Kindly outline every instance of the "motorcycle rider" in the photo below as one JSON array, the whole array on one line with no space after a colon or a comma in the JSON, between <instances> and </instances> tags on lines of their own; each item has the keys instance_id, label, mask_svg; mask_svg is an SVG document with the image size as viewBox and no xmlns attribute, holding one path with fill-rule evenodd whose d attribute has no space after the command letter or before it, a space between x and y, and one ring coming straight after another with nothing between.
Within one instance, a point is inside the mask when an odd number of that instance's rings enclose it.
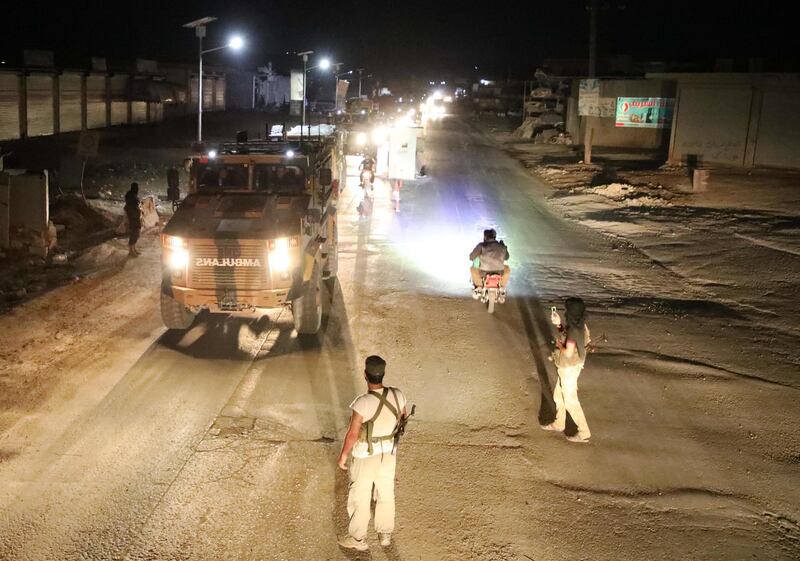
<instances>
[{"instance_id":1,"label":"motorcycle rider","mask_svg":"<svg viewBox=\"0 0 800 561\"><path fill-rule=\"evenodd\" d=\"M363 188L364 184L364 178L367 174L371 177L370 184L374 179L374 173L375 161L370 154L366 154L361 162L359 166L360 178L360 183Z\"/></svg>"},{"instance_id":2,"label":"motorcycle rider","mask_svg":"<svg viewBox=\"0 0 800 561\"><path fill-rule=\"evenodd\" d=\"M500 283L500 292L501 302L505 297L505 290L509 280L510 268L504 262L509 259L508 249L502 240L497 241L497 235L495 229L485 229L484 234L484 241L475 246L469 256L473 264L470 268L470 272L473 285L473 299L480 299L483 282L483 278L487 273L496 272L502 272L502 277Z\"/></svg>"}]
</instances>

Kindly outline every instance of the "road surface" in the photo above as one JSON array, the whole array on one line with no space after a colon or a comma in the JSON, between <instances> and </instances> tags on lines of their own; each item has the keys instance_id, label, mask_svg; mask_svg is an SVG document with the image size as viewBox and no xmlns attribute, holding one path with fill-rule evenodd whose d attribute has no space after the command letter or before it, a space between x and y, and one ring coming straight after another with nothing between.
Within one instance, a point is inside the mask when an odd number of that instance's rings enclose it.
<instances>
[{"instance_id":1,"label":"road surface","mask_svg":"<svg viewBox=\"0 0 800 561\"><path fill-rule=\"evenodd\" d=\"M455 119L433 126L425 145L429 177L405 184L400 214L392 213L387 185L378 181L374 216L368 222L357 218L358 188L352 180L341 196L340 277L331 294L324 334L315 342L299 342L287 310L254 321L201 318L187 334L164 332L158 314L159 252L154 235L144 240L145 256L118 269L56 290L0 318L5 340L0 378L0 560L128 559L332 560L337 559L490 561L799 559L800 470L797 365L765 351L759 335L765 330L733 303L708 302L706 292L631 248L552 214L543 197L544 188L477 128ZM401 387L418 407L398 456L396 544L384 550L372 534L369 555L341 551L334 538L345 531L347 478L335 465L348 417L348 403L365 388L360 365L373 352L388 360L387 383ZM593 434L591 444L575 444L537 427L552 418L549 307L577 294L589 302L592 333L602 341L581 378L581 397ZM491 316L469 296L467 253L490 225L510 247L512 275L508 301Z\"/></svg>"}]
</instances>

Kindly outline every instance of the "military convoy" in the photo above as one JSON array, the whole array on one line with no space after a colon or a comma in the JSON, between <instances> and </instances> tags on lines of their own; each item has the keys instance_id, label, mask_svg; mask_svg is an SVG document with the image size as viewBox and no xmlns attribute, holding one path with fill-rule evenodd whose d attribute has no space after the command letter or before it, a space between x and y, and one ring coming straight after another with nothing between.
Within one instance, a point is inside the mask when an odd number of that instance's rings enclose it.
<instances>
[{"instance_id":1,"label":"military convoy","mask_svg":"<svg viewBox=\"0 0 800 561\"><path fill-rule=\"evenodd\" d=\"M339 181L343 184L346 171L341 132L326 130L323 136L318 126L315 134L302 136L298 130L269 131L265 139L249 140L242 138L187 160L190 176L189 191L162 232L162 266L161 313L164 324L171 329L189 329L200 310L223 314L249 313L283 307L291 308L296 331L301 335L313 335L321 328L323 280L337 276L337 226L336 205Z\"/></svg>"}]
</instances>

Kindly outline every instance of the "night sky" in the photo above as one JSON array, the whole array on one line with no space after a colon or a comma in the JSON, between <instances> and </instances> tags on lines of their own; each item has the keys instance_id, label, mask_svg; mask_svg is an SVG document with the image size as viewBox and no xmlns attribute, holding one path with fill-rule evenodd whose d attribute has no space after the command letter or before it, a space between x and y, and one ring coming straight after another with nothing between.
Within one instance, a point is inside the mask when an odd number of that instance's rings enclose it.
<instances>
[{"instance_id":1,"label":"night sky","mask_svg":"<svg viewBox=\"0 0 800 561\"><path fill-rule=\"evenodd\" d=\"M248 39L247 54L226 53L210 55L208 63L251 66L273 60L281 70L291 66L285 52L312 49L345 63L345 68L363 67L386 76L486 75L498 77L528 75L541 59L586 57L588 38L587 0L529 0L524 2L376 1L220 1L140 0L136 2L62 2L46 9L38 2L6 2L3 9L4 30L0 42L0 55L11 64L19 60L23 48L55 49L57 65L85 66L89 56L106 56L110 60L129 60L137 57L179 61L194 61L196 43L191 30L182 29L181 24L209 14L220 18L209 27L208 46L221 44L232 31L241 31ZM797 70L799 49L794 23L783 2L621 1L600 1L608 7L600 13L600 55L627 54L638 60L702 60L711 64L716 57L737 58L764 57L764 70Z\"/></svg>"}]
</instances>

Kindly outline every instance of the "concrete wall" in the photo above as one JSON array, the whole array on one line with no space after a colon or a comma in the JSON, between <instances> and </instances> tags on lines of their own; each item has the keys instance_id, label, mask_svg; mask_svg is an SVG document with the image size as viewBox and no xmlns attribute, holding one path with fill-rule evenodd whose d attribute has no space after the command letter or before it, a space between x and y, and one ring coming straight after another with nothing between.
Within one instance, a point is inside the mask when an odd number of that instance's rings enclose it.
<instances>
[{"instance_id":1,"label":"concrete wall","mask_svg":"<svg viewBox=\"0 0 800 561\"><path fill-rule=\"evenodd\" d=\"M754 148L754 166L761 167L769 167L800 168L800 88L792 89L767 88L763 91L759 123L756 142Z\"/></svg>"},{"instance_id":2,"label":"concrete wall","mask_svg":"<svg viewBox=\"0 0 800 561\"><path fill-rule=\"evenodd\" d=\"M577 118L578 93L580 80L575 80L572 85L568 106L566 122L567 129L576 144L582 145L584 141L586 126L590 126L593 130L593 146L653 149L667 148L670 136L669 129L632 128L616 127L614 117L599 117ZM675 97L675 83L669 80L629 80L603 79L600 84L600 98L635 97Z\"/></svg>"},{"instance_id":3,"label":"concrete wall","mask_svg":"<svg viewBox=\"0 0 800 561\"><path fill-rule=\"evenodd\" d=\"M48 177L47 172L14 174L0 172L0 247L4 248L15 247L15 243L21 248L29 248L32 253L45 256L47 252L47 238L49 220Z\"/></svg>"},{"instance_id":4,"label":"concrete wall","mask_svg":"<svg viewBox=\"0 0 800 561\"><path fill-rule=\"evenodd\" d=\"M685 163L692 159L701 164L715 164L742 167L774 167L800 169L800 76L787 74L659 74L654 77L675 79L678 85L675 113L668 157L672 163Z\"/></svg>"}]
</instances>

